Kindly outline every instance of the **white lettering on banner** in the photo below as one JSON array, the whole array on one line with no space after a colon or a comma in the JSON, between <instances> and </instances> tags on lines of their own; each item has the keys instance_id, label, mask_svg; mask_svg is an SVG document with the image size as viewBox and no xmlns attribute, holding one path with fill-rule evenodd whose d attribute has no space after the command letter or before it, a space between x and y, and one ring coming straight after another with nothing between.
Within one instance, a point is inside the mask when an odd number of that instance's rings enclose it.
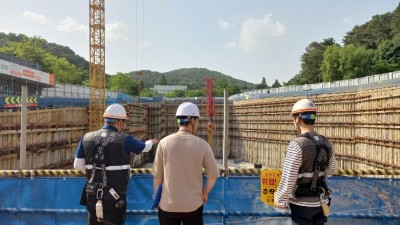
<instances>
[{"instance_id":1,"label":"white lettering on banner","mask_svg":"<svg viewBox=\"0 0 400 225\"><path fill-rule=\"evenodd\" d=\"M13 63L3 60L0 59L0 73L10 75L16 77L21 77L25 79L39 82L52 85L55 85L54 79L54 75L33 69Z\"/></svg>"}]
</instances>

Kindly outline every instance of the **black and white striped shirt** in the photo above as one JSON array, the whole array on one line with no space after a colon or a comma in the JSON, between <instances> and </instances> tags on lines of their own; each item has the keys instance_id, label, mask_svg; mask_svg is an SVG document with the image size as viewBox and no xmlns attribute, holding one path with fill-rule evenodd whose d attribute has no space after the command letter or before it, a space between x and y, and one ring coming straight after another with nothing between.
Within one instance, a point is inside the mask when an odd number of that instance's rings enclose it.
<instances>
[{"instance_id":1,"label":"black and white striped shirt","mask_svg":"<svg viewBox=\"0 0 400 225\"><path fill-rule=\"evenodd\" d=\"M302 149L296 142L292 141L289 144L286 156L283 167L281 180L278 188L275 194L275 205L283 207L287 207L289 202L298 205L308 207L317 207L321 206L321 202L307 202L291 201L294 197L292 194L292 189L296 182L301 164L302 164ZM335 154L332 148L332 153L326 173L327 175L337 173L337 164ZM326 199L324 203L327 201Z\"/></svg>"}]
</instances>

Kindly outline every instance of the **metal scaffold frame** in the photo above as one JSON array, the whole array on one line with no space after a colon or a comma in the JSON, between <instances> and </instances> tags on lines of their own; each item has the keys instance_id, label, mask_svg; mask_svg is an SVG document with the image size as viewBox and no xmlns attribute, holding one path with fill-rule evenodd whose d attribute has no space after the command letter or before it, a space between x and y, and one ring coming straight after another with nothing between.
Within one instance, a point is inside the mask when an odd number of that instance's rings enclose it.
<instances>
[{"instance_id":1,"label":"metal scaffold frame","mask_svg":"<svg viewBox=\"0 0 400 225\"><path fill-rule=\"evenodd\" d=\"M90 25L90 55L89 78L90 93L89 114L89 128L91 131L96 130L102 125L103 121L102 113L104 112L105 108L105 19L104 15L105 9L105 5L104 7L105 0L90 0L89 9Z\"/></svg>"}]
</instances>

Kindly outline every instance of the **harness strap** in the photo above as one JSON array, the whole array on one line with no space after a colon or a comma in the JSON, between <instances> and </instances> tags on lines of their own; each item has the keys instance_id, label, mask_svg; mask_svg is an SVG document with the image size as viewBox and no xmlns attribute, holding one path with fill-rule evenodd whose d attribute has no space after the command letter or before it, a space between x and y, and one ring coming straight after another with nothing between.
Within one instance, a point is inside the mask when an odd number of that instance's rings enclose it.
<instances>
[{"instance_id":1,"label":"harness strap","mask_svg":"<svg viewBox=\"0 0 400 225\"><path fill-rule=\"evenodd\" d=\"M94 155L93 160L93 164L92 168L98 168L96 167L96 163L98 160L101 164L103 181L103 187L107 186L107 178L106 173L105 160L104 158L105 152L103 151L108 144L114 137L117 133L113 131L109 131L104 141L103 141L99 147L98 145L100 144L100 139L97 132L96 131L94 135L95 141L95 146L98 146L93 152ZM88 183L92 184L95 174L95 169L92 169L91 177Z\"/></svg>"}]
</instances>

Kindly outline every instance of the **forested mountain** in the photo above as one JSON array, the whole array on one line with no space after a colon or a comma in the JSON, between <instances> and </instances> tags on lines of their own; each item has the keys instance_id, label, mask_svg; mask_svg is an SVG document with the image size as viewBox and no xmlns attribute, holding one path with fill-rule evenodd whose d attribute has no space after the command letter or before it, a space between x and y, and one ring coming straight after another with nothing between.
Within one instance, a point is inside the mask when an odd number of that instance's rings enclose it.
<instances>
[{"instance_id":1,"label":"forested mountain","mask_svg":"<svg viewBox=\"0 0 400 225\"><path fill-rule=\"evenodd\" d=\"M200 89L204 88L205 77L209 76L214 78L217 81L215 82L225 83L225 85L233 84L237 85L241 89L250 89L255 88L255 84L250 83L245 81L239 80L216 71L211 71L207 69L203 68L183 68L164 73L155 72L146 70L147 71L143 71L143 81L146 86L150 87L160 84L160 80L163 74L165 77L167 85L183 85L188 87L188 89ZM130 75L134 77L134 73L131 72Z\"/></svg>"},{"instance_id":2,"label":"forested mountain","mask_svg":"<svg viewBox=\"0 0 400 225\"><path fill-rule=\"evenodd\" d=\"M382 15L376 15L369 21L364 24L356 26L343 37L343 45L337 44L333 38L328 38L320 42L313 42L306 48L306 52L301 57L301 71L284 85L294 85L323 82L355 78L400 70L400 4L393 12L389 12Z\"/></svg>"},{"instance_id":3,"label":"forested mountain","mask_svg":"<svg viewBox=\"0 0 400 225\"><path fill-rule=\"evenodd\" d=\"M55 74L58 83L67 83L79 85L84 85L88 83L88 74L89 62L82 57L78 55L68 47L49 42L41 37L31 37L21 34L7 34L0 32L0 52L10 54L34 63L38 63L42 66L44 71ZM152 71L143 71L143 75L141 81L142 90L146 91L146 89L151 88L155 85L160 84L160 80L163 76L165 84L174 85L183 85L188 86L188 90L200 90L204 93L204 77L209 76L215 78L217 88L230 87L231 93L238 93L240 90L253 89L257 86L251 83L236 79L218 72L200 68L193 68L189 69L180 69L164 73ZM114 90L122 90L134 95L137 90L137 83L134 71L126 73L118 73L117 76L106 75L106 86Z\"/></svg>"}]
</instances>

